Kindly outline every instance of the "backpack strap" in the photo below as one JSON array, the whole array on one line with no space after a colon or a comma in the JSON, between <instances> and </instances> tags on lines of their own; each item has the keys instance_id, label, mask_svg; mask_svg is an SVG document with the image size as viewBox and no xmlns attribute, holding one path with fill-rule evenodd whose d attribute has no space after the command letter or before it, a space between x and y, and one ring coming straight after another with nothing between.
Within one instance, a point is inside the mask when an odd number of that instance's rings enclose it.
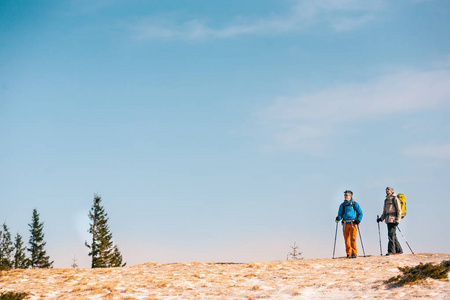
<instances>
[{"instance_id":1,"label":"backpack strap","mask_svg":"<svg viewBox=\"0 0 450 300\"><path fill-rule=\"evenodd\" d=\"M396 210L396 216L398 213L399 209L397 203L396 198L400 200L397 196L394 196L392 201L394 206ZM400 207L400 215L402 214L401 209Z\"/></svg>"},{"instance_id":2,"label":"backpack strap","mask_svg":"<svg viewBox=\"0 0 450 300\"><path fill-rule=\"evenodd\" d=\"M356 218L358 218L358 213L355 206L355 201L353 200L349 203L351 204L346 204L347 201L345 201L342 203L344 212L342 213L345 213L346 206L347 207L351 206L354 210L356 215Z\"/></svg>"},{"instance_id":3,"label":"backpack strap","mask_svg":"<svg viewBox=\"0 0 450 300\"><path fill-rule=\"evenodd\" d=\"M355 202L353 199L351 202L351 204L355 212L356 216L357 219L359 217L358 212L356 209Z\"/></svg>"}]
</instances>

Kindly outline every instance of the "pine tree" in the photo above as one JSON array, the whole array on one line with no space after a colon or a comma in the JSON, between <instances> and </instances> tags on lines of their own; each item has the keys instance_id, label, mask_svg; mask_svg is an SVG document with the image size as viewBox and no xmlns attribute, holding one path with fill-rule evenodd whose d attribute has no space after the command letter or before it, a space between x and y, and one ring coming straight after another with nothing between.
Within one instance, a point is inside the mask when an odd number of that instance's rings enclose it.
<instances>
[{"instance_id":1,"label":"pine tree","mask_svg":"<svg viewBox=\"0 0 450 300\"><path fill-rule=\"evenodd\" d=\"M30 230L31 235L29 240L30 248L26 249L30 252L30 264L32 269L39 268L53 268L53 261L50 262L49 257L50 256L46 256L46 252L44 249L46 242L44 242L44 238L43 227L44 224L39 222L39 215L36 209L33 209L32 223L29 224Z\"/></svg>"},{"instance_id":2,"label":"pine tree","mask_svg":"<svg viewBox=\"0 0 450 300\"><path fill-rule=\"evenodd\" d=\"M85 244L90 250L89 254L92 258L91 268L105 268L115 266L116 262L115 261L120 259L120 263L122 263L122 257L118 249L113 248L112 234L107 223L108 221L107 214L101 204L101 197L95 194L94 197L94 203L89 213L89 217L92 222L88 231L88 232L92 234L92 240L91 244L85 243Z\"/></svg>"},{"instance_id":3,"label":"pine tree","mask_svg":"<svg viewBox=\"0 0 450 300\"><path fill-rule=\"evenodd\" d=\"M12 253L14 250L13 244L11 239L11 235L7 226L5 222L2 226L2 230L0 230L0 269L2 270L6 270L11 269L13 264L12 259Z\"/></svg>"},{"instance_id":4,"label":"pine tree","mask_svg":"<svg viewBox=\"0 0 450 300\"><path fill-rule=\"evenodd\" d=\"M26 252L26 247L24 247L22 239L22 237L18 232L15 238L14 249L15 247L13 266L14 269L27 269L29 266L29 261L26 257L25 250Z\"/></svg>"}]
</instances>

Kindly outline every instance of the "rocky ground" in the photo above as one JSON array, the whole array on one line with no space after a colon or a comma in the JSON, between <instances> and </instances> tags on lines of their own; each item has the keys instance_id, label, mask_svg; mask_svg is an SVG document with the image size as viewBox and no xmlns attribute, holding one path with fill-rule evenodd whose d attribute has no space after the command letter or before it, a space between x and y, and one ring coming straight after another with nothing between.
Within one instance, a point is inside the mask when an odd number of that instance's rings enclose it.
<instances>
[{"instance_id":1,"label":"rocky ground","mask_svg":"<svg viewBox=\"0 0 450 300\"><path fill-rule=\"evenodd\" d=\"M400 287L389 287L384 281L401 273L397 267L410 266L428 262L439 263L444 260L450 260L450 254L430 254L422 253L413 255L381 256L360 257L356 259L309 259L238 264L230 263L173 263L169 264L149 263L122 268L100 269L61 269L15 270L0 272L0 292L12 291L29 293L27 299L351 299L450 299L450 281L429 279L419 284Z\"/></svg>"}]
</instances>

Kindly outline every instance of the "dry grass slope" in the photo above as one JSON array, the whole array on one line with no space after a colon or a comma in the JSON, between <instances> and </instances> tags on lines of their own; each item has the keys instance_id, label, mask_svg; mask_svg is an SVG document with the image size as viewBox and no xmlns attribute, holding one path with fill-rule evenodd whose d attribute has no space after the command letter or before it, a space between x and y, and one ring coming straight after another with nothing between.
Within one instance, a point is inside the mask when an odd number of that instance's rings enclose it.
<instances>
[{"instance_id":1,"label":"dry grass slope","mask_svg":"<svg viewBox=\"0 0 450 300\"><path fill-rule=\"evenodd\" d=\"M386 285L385 281L400 274L399 268L410 267L430 263L436 264L450 259L449 254L418 254L385 257L377 256L354 259L311 259L240 264L214 263L174 263L170 264L148 263L129 267L104 269L53 269L0 271L0 292L14 291L29 294L25 299L242 299L345 299L349 298L410 299L450 299L450 281L444 280L424 279L420 285L394 287Z\"/></svg>"}]
</instances>

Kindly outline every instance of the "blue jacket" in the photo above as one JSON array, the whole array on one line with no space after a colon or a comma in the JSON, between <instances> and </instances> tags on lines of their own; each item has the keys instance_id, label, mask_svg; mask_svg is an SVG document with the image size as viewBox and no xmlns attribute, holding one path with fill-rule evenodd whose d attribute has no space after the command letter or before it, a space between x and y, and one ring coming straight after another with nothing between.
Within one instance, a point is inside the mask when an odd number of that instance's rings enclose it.
<instances>
[{"instance_id":1,"label":"blue jacket","mask_svg":"<svg viewBox=\"0 0 450 300\"><path fill-rule=\"evenodd\" d=\"M357 218L360 222L362 221L363 213L358 203L354 201L354 205L355 209L353 207L351 203L353 200L353 198L349 201L346 200L340 205L338 213L339 220L343 219L344 220L353 220Z\"/></svg>"}]
</instances>

